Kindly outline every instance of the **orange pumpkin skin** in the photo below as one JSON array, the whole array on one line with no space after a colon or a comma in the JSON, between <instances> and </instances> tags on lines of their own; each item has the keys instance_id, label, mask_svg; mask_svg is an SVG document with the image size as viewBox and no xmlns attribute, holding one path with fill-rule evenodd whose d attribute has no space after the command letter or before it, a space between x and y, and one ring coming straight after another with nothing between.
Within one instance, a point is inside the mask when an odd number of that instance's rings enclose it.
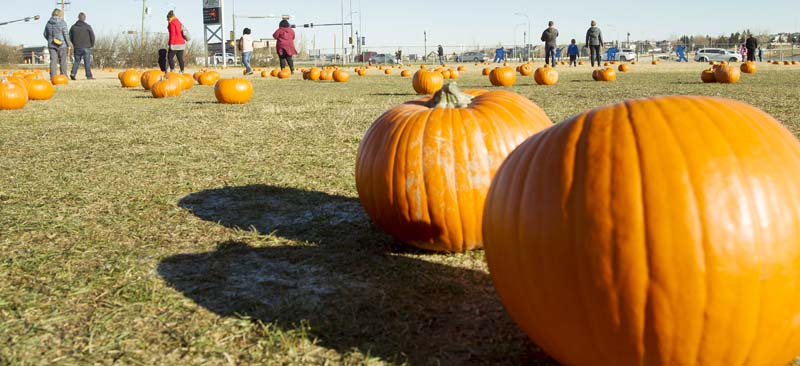
<instances>
[{"instance_id":1,"label":"orange pumpkin skin","mask_svg":"<svg viewBox=\"0 0 800 366\"><path fill-rule=\"evenodd\" d=\"M428 71L424 69L420 69L415 73L412 81L412 85L415 91L419 94L433 94L442 88L444 82L444 78L440 72L432 71Z\"/></svg>"},{"instance_id":2,"label":"orange pumpkin skin","mask_svg":"<svg viewBox=\"0 0 800 366\"><path fill-rule=\"evenodd\" d=\"M602 69L598 72L598 76L601 81L614 81L616 78L616 73L613 68L608 68Z\"/></svg>"},{"instance_id":3,"label":"orange pumpkin skin","mask_svg":"<svg viewBox=\"0 0 800 366\"><path fill-rule=\"evenodd\" d=\"M48 100L52 98L55 92L53 85L48 81L37 77L37 78L28 81L28 86L27 90L28 94L28 99L33 100Z\"/></svg>"},{"instance_id":4,"label":"orange pumpkin skin","mask_svg":"<svg viewBox=\"0 0 800 366\"><path fill-rule=\"evenodd\" d=\"M192 75L186 74L181 74L182 88L182 90L188 90L193 88L195 79L193 79Z\"/></svg>"},{"instance_id":5,"label":"orange pumpkin skin","mask_svg":"<svg viewBox=\"0 0 800 366\"><path fill-rule=\"evenodd\" d=\"M309 77L308 75L309 80L316 81L320 79L321 70L320 69L316 67L312 67L309 71Z\"/></svg>"},{"instance_id":6,"label":"orange pumpkin skin","mask_svg":"<svg viewBox=\"0 0 800 366\"><path fill-rule=\"evenodd\" d=\"M524 64L519 66L519 73L523 76L529 76L534 73L533 65L529 64Z\"/></svg>"},{"instance_id":7,"label":"orange pumpkin skin","mask_svg":"<svg viewBox=\"0 0 800 366\"><path fill-rule=\"evenodd\" d=\"M192 76L195 81L198 81L200 76L206 71L196 71Z\"/></svg>"},{"instance_id":8,"label":"orange pumpkin skin","mask_svg":"<svg viewBox=\"0 0 800 366\"><path fill-rule=\"evenodd\" d=\"M497 67L489 74L490 83L495 86L511 86L515 83L516 79L516 74L514 70L510 67Z\"/></svg>"},{"instance_id":9,"label":"orange pumpkin skin","mask_svg":"<svg viewBox=\"0 0 800 366\"><path fill-rule=\"evenodd\" d=\"M401 71L401 77L411 77L412 75L411 71L407 69L405 69Z\"/></svg>"},{"instance_id":10,"label":"orange pumpkin skin","mask_svg":"<svg viewBox=\"0 0 800 366\"><path fill-rule=\"evenodd\" d=\"M61 74L53 77L51 81L53 85L67 85L68 83L68 79L66 75Z\"/></svg>"},{"instance_id":11,"label":"orange pumpkin skin","mask_svg":"<svg viewBox=\"0 0 800 366\"><path fill-rule=\"evenodd\" d=\"M0 79L0 110L14 110L23 108L28 103L28 94L26 89L18 84L5 79Z\"/></svg>"},{"instance_id":12,"label":"orange pumpkin skin","mask_svg":"<svg viewBox=\"0 0 800 366\"><path fill-rule=\"evenodd\" d=\"M364 76L368 74L368 70L362 68L357 71L357 74L360 76Z\"/></svg>"},{"instance_id":13,"label":"orange pumpkin skin","mask_svg":"<svg viewBox=\"0 0 800 366\"><path fill-rule=\"evenodd\" d=\"M714 83L716 82L715 73L713 69L709 68L710 69L703 70L701 74L701 79L703 83Z\"/></svg>"},{"instance_id":14,"label":"orange pumpkin skin","mask_svg":"<svg viewBox=\"0 0 800 366\"><path fill-rule=\"evenodd\" d=\"M466 67L467 66L461 65L457 67L457 71L464 72L462 71L466 71Z\"/></svg>"},{"instance_id":15,"label":"orange pumpkin skin","mask_svg":"<svg viewBox=\"0 0 800 366\"><path fill-rule=\"evenodd\" d=\"M286 79L290 78L292 74L290 70L291 69L285 68L283 69L277 73L277 77L280 79Z\"/></svg>"},{"instance_id":16,"label":"orange pumpkin skin","mask_svg":"<svg viewBox=\"0 0 800 366\"><path fill-rule=\"evenodd\" d=\"M327 69L323 70L321 70L319 80L326 81L332 81L333 79L333 70Z\"/></svg>"},{"instance_id":17,"label":"orange pumpkin skin","mask_svg":"<svg viewBox=\"0 0 800 366\"><path fill-rule=\"evenodd\" d=\"M534 77L535 82L539 85L555 85L558 81L558 72L554 68L548 67L540 67L535 70Z\"/></svg>"},{"instance_id":18,"label":"orange pumpkin skin","mask_svg":"<svg viewBox=\"0 0 800 366\"><path fill-rule=\"evenodd\" d=\"M273 68L275 69L271 70L270 75L273 77L277 77L279 72L281 71L281 70L277 68Z\"/></svg>"},{"instance_id":19,"label":"orange pumpkin skin","mask_svg":"<svg viewBox=\"0 0 800 366\"><path fill-rule=\"evenodd\" d=\"M460 77L460 73L455 69L452 69L452 68L448 70L449 72L449 79L457 79Z\"/></svg>"},{"instance_id":20,"label":"orange pumpkin skin","mask_svg":"<svg viewBox=\"0 0 800 366\"><path fill-rule=\"evenodd\" d=\"M482 74L483 76L487 76L491 74L492 69L487 67L482 69Z\"/></svg>"},{"instance_id":21,"label":"orange pumpkin skin","mask_svg":"<svg viewBox=\"0 0 800 366\"><path fill-rule=\"evenodd\" d=\"M659 62L655 60L654 60L650 62L652 63L650 64L654 65L658 65Z\"/></svg>"},{"instance_id":22,"label":"orange pumpkin skin","mask_svg":"<svg viewBox=\"0 0 800 366\"><path fill-rule=\"evenodd\" d=\"M473 97L464 104L446 104L442 93L454 93L452 82L432 97L427 97L392 108L379 117L367 131L358 149L356 165L356 185L362 205L377 226L401 241L421 248L437 251L458 252L482 247L481 227L483 202L492 177L506 155L528 136L553 124L540 108L528 99L512 92L475 90L465 92Z\"/></svg>"},{"instance_id":23,"label":"orange pumpkin skin","mask_svg":"<svg viewBox=\"0 0 800 366\"><path fill-rule=\"evenodd\" d=\"M618 71L621 72L627 72L631 69L630 68L628 64L620 64L618 67Z\"/></svg>"},{"instance_id":24,"label":"orange pumpkin skin","mask_svg":"<svg viewBox=\"0 0 800 366\"><path fill-rule=\"evenodd\" d=\"M122 88L134 88L140 86L140 75L134 70L130 69L122 72L120 77L119 77Z\"/></svg>"},{"instance_id":25,"label":"orange pumpkin skin","mask_svg":"<svg viewBox=\"0 0 800 366\"><path fill-rule=\"evenodd\" d=\"M164 73L159 70L148 70L143 73L140 78L140 83L144 90L151 90L152 86L156 83L160 81L161 77Z\"/></svg>"},{"instance_id":26,"label":"orange pumpkin skin","mask_svg":"<svg viewBox=\"0 0 800 366\"><path fill-rule=\"evenodd\" d=\"M628 101L584 112L526 140L507 159L495 177L486 202L483 230L487 263L496 288L507 310L531 339L563 365L638 366L785 365L800 352L800 323L795 322L800 306L795 298L800 292L800 211L795 207L800 197L796 182L800 175L800 143L778 122L761 110L737 101L709 97L673 96Z\"/></svg>"},{"instance_id":27,"label":"orange pumpkin skin","mask_svg":"<svg viewBox=\"0 0 800 366\"><path fill-rule=\"evenodd\" d=\"M246 79L236 78L234 79L225 79L219 80L215 86L215 96L220 103L229 104L243 104L248 102L253 96L253 91L252 84Z\"/></svg>"},{"instance_id":28,"label":"orange pumpkin skin","mask_svg":"<svg viewBox=\"0 0 800 366\"><path fill-rule=\"evenodd\" d=\"M338 69L333 72L333 80L336 82L347 82L349 79L349 73L342 69Z\"/></svg>"},{"instance_id":29,"label":"orange pumpkin skin","mask_svg":"<svg viewBox=\"0 0 800 366\"><path fill-rule=\"evenodd\" d=\"M734 83L738 82L741 74L738 68L726 64L722 64L714 67L715 78L716 82L721 83Z\"/></svg>"},{"instance_id":30,"label":"orange pumpkin skin","mask_svg":"<svg viewBox=\"0 0 800 366\"><path fill-rule=\"evenodd\" d=\"M757 68L755 62L751 61L747 61L749 62L742 63L740 67L740 72L745 73L751 74L756 72Z\"/></svg>"},{"instance_id":31,"label":"orange pumpkin skin","mask_svg":"<svg viewBox=\"0 0 800 366\"><path fill-rule=\"evenodd\" d=\"M183 78L171 77L159 81L152 85L151 90L150 88L151 93L154 98L160 98L175 97L180 95L183 85Z\"/></svg>"},{"instance_id":32,"label":"orange pumpkin skin","mask_svg":"<svg viewBox=\"0 0 800 366\"><path fill-rule=\"evenodd\" d=\"M214 71L209 71L204 73L200 76L198 81L200 85L206 86L210 86L215 85L220 78L220 74L218 72Z\"/></svg>"}]
</instances>

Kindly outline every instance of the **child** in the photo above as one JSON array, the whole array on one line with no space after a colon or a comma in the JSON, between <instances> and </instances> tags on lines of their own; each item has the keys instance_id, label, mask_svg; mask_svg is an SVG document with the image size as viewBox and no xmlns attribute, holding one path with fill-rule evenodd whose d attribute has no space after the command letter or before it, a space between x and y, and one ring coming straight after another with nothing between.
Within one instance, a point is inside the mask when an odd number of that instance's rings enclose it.
<instances>
[{"instance_id":1,"label":"child","mask_svg":"<svg viewBox=\"0 0 800 366\"><path fill-rule=\"evenodd\" d=\"M570 44L568 48L569 61L569 65L577 67L577 59L579 52L578 46L576 44L576 40L572 39Z\"/></svg>"}]
</instances>

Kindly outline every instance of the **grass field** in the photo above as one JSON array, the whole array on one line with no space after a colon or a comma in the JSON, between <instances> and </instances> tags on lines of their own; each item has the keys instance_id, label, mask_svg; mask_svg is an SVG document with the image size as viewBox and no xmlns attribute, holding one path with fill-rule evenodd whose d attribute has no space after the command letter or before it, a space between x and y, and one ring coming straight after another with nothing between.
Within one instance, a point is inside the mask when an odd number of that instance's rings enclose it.
<instances>
[{"instance_id":1,"label":"grass field","mask_svg":"<svg viewBox=\"0 0 800 366\"><path fill-rule=\"evenodd\" d=\"M354 185L354 161L358 144L369 124L386 109L415 97L409 79L374 73L366 77L351 76L350 83L306 82L296 75L290 80L253 78L255 97L248 105L217 105L212 88L197 86L177 98L155 101L146 90L122 90L114 74L99 74L100 80L74 82L58 89L53 101L29 103L24 110L0 112L0 339L0 365L62 364L67 365L378 365L539 365L556 364L527 340L507 316L492 287L482 251L454 255L430 254L405 247L373 228L360 207ZM744 101L769 112L796 134L800 133L800 66L759 65L760 71L733 85L700 84L699 73L707 64L638 65L612 83L592 82L588 65L572 71L562 67L558 86L534 86L532 77L522 78L510 89L537 102L555 122L584 110L623 99L669 94L717 95ZM459 82L461 88L490 87L471 63Z\"/></svg>"}]
</instances>

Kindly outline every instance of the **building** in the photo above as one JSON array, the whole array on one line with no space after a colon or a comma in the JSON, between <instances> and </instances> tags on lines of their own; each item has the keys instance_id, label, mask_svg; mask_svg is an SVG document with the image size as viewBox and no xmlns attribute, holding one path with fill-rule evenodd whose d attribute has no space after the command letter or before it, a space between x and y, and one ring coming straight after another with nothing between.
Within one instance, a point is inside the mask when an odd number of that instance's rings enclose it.
<instances>
[{"instance_id":1,"label":"building","mask_svg":"<svg viewBox=\"0 0 800 366\"><path fill-rule=\"evenodd\" d=\"M49 52L46 46L42 46L38 47L26 47L20 48L23 56L23 62L26 64L49 64L50 60Z\"/></svg>"}]
</instances>

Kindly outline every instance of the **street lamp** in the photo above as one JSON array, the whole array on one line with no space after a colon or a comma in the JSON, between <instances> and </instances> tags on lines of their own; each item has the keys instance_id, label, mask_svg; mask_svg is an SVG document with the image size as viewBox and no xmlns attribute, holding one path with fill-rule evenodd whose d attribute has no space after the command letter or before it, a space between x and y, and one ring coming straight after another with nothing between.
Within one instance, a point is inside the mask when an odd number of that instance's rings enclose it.
<instances>
[{"instance_id":1,"label":"street lamp","mask_svg":"<svg viewBox=\"0 0 800 366\"><path fill-rule=\"evenodd\" d=\"M527 29L528 27L527 33L527 37L531 37L530 17L526 14L518 12L517 12L513 14L515 15L522 16L526 18L527 22ZM528 46L528 43L524 40L526 52L526 59L525 59L527 62L527 59L530 55L530 50Z\"/></svg>"}]
</instances>

